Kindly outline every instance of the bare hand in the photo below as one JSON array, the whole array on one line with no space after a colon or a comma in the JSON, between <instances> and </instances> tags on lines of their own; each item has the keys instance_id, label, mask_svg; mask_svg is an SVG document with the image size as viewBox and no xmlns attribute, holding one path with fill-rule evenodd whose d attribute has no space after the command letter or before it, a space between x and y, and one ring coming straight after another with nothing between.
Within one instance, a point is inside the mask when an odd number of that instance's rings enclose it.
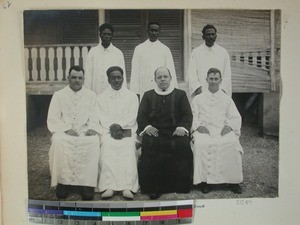
<instances>
[{"instance_id":1,"label":"bare hand","mask_svg":"<svg viewBox=\"0 0 300 225\"><path fill-rule=\"evenodd\" d=\"M112 124L110 127L110 131L111 133L115 133L123 129L122 128L119 124Z\"/></svg>"},{"instance_id":2,"label":"bare hand","mask_svg":"<svg viewBox=\"0 0 300 225\"><path fill-rule=\"evenodd\" d=\"M210 134L209 130L204 126L199 126L197 129L197 130L199 133L203 133Z\"/></svg>"},{"instance_id":3,"label":"bare hand","mask_svg":"<svg viewBox=\"0 0 300 225\"><path fill-rule=\"evenodd\" d=\"M158 129L157 129L154 127L150 126L146 129L145 133L150 136L158 137Z\"/></svg>"},{"instance_id":4,"label":"bare hand","mask_svg":"<svg viewBox=\"0 0 300 225\"><path fill-rule=\"evenodd\" d=\"M64 132L67 133L65 134L72 136L79 136L77 132L75 130L71 129L68 130Z\"/></svg>"},{"instance_id":5,"label":"bare hand","mask_svg":"<svg viewBox=\"0 0 300 225\"><path fill-rule=\"evenodd\" d=\"M232 128L230 126L226 125L225 125L222 130L221 132L221 136L223 136L231 132L232 130Z\"/></svg>"},{"instance_id":6,"label":"bare hand","mask_svg":"<svg viewBox=\"0 0 300 225\"><path fill-rule=\"evenodd\" d=\"M186 133L183 129L177 128L176 129L173 134L173 136L185 136L186 134Z\"/></svg>"},{"instance_id":7,"label":"bare hand","mask_svg":"<svg viewBox=\"0 0 300 225\"><path fill-rule=\"evenodd\" d=\"M195 93L195 96L202 93L202 86L200 86L200 87L196 89L194 93Z\"/></svg>"},{"instance_id":8,"label":"bare hand","mask_svg":"<svg viewBox=\"0 0 300 225\"><path fill-rule=\"evenodd\" d=\"M95 130L91 129L90 129L86 132L86 136L93 136L98 134Z\"/></svg>"}]
</instances>

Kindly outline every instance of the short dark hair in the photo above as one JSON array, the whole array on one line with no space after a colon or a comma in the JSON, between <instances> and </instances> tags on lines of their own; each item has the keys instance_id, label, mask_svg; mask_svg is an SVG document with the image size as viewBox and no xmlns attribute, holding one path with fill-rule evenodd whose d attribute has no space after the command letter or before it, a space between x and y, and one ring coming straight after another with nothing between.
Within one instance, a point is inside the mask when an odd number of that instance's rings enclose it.
<instances>
[{"instance_id":1,"label":"short dark hair","mask_svg":"<svg viewBox=\"0 0 300 225\"><path fill-rule=\"evenodd\" d=\"M159 29L161 29L161 25L157 22L149 22L148 25L148 30L150 26L153 25L158 25L159 27Z\"/></svg>"},{"instance_id":2,"label":"short dark hair","mask_svg":"<svg viewBox=\"0 0 300 225\"><path fill-rule=\"evenodd\" d=\"M112 72L115 71L119 71L122 75L123 77L123 73L124 73L122 68L118 66L111 66L113 67L109 67L106 72L108 78Z\"/></svg>"},{"instance_id":3,"label":"short dark hair","mask_svg":"<svg viewBox=\"0 0 300 225\"><path fill-rule=\"evenodd\" d=\"M107 23L103 23L99 28L99 32L101 33L105 30L103 29L109 29L113 34L114 32L114 28L111 24Z\"/></svg>"},{"instance_id":4,"label":"short dark hair","mask_svg":"<svg viewBox=\"0 0 300 225\"><path fill-rule=\"evenodd\" d=\"M208 29L214 29L217 34L217 30L214 25L208 24L207 25L203 27L202 32L202 34L205 34L205 31Z\"/></svg>"},{"instance_id":5,"label":"short dark hair","mask_svg":"<svg viewBox=\"0 0 300 225\"><path fill-rule=\"evenodd\" d=\"M73 69L74 70L79 72L82 71L84 76L84 72L85 73L83 68L81 66L77 65L74 65L70 67L69 72L69 77Z\"/></svg>"},{"instance_id":6,"label":"short dark hair","mask_svg":"<svg viewBox=\"0 0 300 225\"><path fill-rule=\"evenodd\" d=\"M219 73L220 74L220 78L222 78L222 75L220 70L216 68L210 68L207 73L207 78L209 74L212 73L214 74Z\"/></svg>"},{"instance_id":7,"label":"short dark hair","mask_svg":"<svg viewBox=\"0 0 300 225\"><path fill-rule=\"evenodd\" d=\"M167 70L168 72L171 78L172 78L171 72L170 71L167 67L161 66L162 67L158 67L154 72L154 78L156 78L156 74L157 70L161 69L162 68L168 69Z\"/></svg>"}]
</instances>

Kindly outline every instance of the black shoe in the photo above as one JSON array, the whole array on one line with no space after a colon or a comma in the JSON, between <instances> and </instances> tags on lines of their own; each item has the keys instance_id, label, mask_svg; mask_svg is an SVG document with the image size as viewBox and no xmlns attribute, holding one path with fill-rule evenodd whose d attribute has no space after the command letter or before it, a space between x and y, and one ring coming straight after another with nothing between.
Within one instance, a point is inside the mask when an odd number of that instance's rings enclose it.
<instances>
[{"instance_id":1,"label":"black shoe","mask_svg":"<svg viewBox=\"0 0 300 225\"><path fill-rule=\"evenodd\" d=\"M82 187L81 188L81 192L82 200L93 200L94 196L94 187L84 186Z\"/></svg>"},{"instance_id":2,"label":"black shoe","mask_svg":"<svg viewBox=\"0 0 300 225\"><path fill-rule=\"evenodd\" d=\"M209 193L211 190L211 186L205 182L203 182L198 186L200 187L200 191L205 194Z\"/></svg>"},{"instance_id":3,"label":"black shoe","mask_svg":"<svg viewBox=\"0 0 300 225\"><path fill-rule=\"evenodd\" d=\"M241 194L242 193L242 189L240 185L238 184L229 184L229 188L233 193L237 194Z\"/></svg>"},{"instance_id":4,"label":"black shoe","mask_svg":"<svg viewBox=\"0 0 300 225\"><path fill-rule=\"evenodd\" d=\"M155 200L159 198L161 195L162 194L156 193L151 193L149 196L151 200Z\"/></svg>"},{"instance_id":5,"label":"black shoe","mask_svg":"<svg viewBox=\"0 0 300 225\"><path fill-rule=\"evenodd\" d=\"M66 199L68 197L69 193L69 185L65 185L58 183L56 187L56 195L58 199Z\"/></svg>"}]
</instances>

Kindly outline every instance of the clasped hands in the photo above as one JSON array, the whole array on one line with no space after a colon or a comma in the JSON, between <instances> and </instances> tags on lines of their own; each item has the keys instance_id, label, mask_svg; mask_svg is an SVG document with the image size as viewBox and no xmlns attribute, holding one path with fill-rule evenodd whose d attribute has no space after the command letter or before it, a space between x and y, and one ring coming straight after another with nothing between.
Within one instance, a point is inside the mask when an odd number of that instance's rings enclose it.
<instances>
[{"instance_id":1,"label":"clasped hands","mask_svg":"<svg viewBox=\"0 0 300 225\"><path fill-rule=\"evenodd\" d=\"M158 133L159 130L156 128L152 126L149 126L145 131L146 134L150 136L158 137L159 136ZM186 134L186 132L184 130L177 127L175 131L173 132L173 136L185 136Z\"/></svg>"},{"instance_id":2,"label":"clasped hands","mask_svg":"<svg viewBox=\"0 0 300 225\"><path fill-rule=\"evenodd\" d=\"M232 128L230 126L226 125L222 128L221 135L222 136L223 136L231 132L232 130ZM197 129L198 132L201 133L205 133L210 135L210 133L208 129L204 126L199 126Z\"/></svg>"},{"instance_id":3,"label":"clasped hands","mask_svg":"<svg viewBox=\"0 0 300 225\"><path fill-rule=\"evenodd\" d=\"M125 137L125 135L123 131L123 128L118 124L113 124L109 127L110 129L111 137L115 139L119 140Z\"/></svg>"},{"instance_id":4,"label":"clasped hands","mask_svg":"<svg viewBox=\"0 0 300 225\"><path fill-rule=\"evenodd\" d=\"M67 133L65 134L72 136L79 136L79 135L74 129L70 129L64 132ZM96 130L90 129L86 131L85 136L93 136L98 134L98 132L94 131Z\"/></svg>"}]
</instances>

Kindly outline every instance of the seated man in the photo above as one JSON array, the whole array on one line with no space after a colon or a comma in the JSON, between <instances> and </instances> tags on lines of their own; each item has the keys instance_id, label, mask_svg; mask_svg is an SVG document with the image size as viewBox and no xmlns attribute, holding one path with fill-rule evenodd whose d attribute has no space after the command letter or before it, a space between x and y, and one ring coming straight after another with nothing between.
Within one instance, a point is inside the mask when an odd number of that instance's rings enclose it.
<instances>
[{"instance_id":1,"label":"seated man","mask_svg":"<svg viewBox=\"0 0 300 225\"><path fill-rule=\"evenodd\" d=\"M98 167L99 155L100 153L98 132L100 131L96 94L83 86L84 80L84 70L78 66L72 66L69 70L69 74L68 79L69 85L59 91L55 92L50 103L47 121L48 129L53 133L52 142L49 153L49 157L51 177L51 186L56 186L56 194L59 199L66 199L70 190L70 186L81 186L82 200L93 200L94 189L97 185Z\"/></svg>"},{"instance_id":2,"label":"seated man","mask_svg":"<svg viewBox=\"0 0 300 225\"><path fill-rule=\"evenodd\" d=\"M174 192L181 193L186 193L190 192L190 182L192 167L192 152L190 146L190 140L189 133L192 123L192 114L189 102L185 92L174 87L171 82L172 77L169 70L165 67L159 67L154 73L154 78L156 85L155 89L145 92L140 105L137 119L139 128L143 137L141 150L142 152L139 168L139 178L141 187L141 191L150 195L150 199L155 199L159 198L161 194Z\"/></svg>"},{"instance_id":3,"label":"seated man","mask_svg":"<svg viewBox=\"0 0 300 225\"><path fill-rule=\"evenodd\" d=\"M222 80L220 69L210 68L207 73L208 91L206 88L201 94L196 96L192 102L193 118L194 118L192 127L194 162L194 184L200 184L200 190L204 193L208 193L211 189L211 184L229 183L229 187L233 193L241 193L242 190L239 184L243 180L242 169L242 160L241 156L243 152L242 148L239 142L239 138L241 125L241 117L232 99L220 89L220 84Z\"/></svg>"},{"instance_id":4,"label":"seated man","mask_svg":"<svg viewBox=\"0 0 300 225\"><path fill-rule=\"evenodd\" d=\"M103 93L98 96L98 100L100 120L100 124L102 129L100 164L99 191L103 192L101 198L106 199L112 197L115 191L122 191L123 195L126 199L133 199L133 195L132 192L137 192L139 188L138 181L137 167L136 150L135 146L137 125L136 119L138 108L138 98L135 93L127 89L126 85L122 86L124 80L123 71L120 67L114 66L107 69L108 82L110 85Z\"/></svg>"}]
</instances>

